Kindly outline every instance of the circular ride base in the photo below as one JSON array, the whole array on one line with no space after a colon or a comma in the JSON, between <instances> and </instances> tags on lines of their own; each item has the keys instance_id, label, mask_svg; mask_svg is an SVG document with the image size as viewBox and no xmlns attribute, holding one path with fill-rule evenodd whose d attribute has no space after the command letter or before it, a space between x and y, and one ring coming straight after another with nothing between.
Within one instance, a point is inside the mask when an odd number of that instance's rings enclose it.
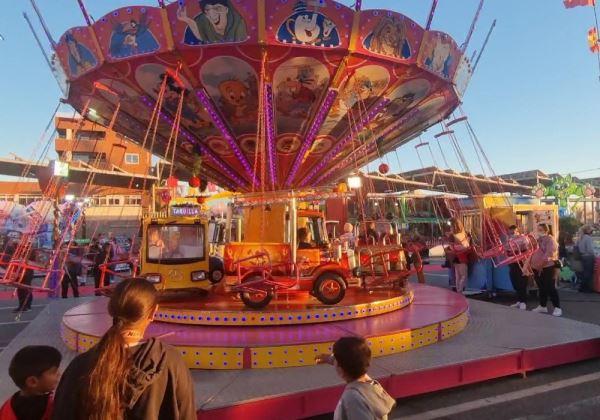
<instances>
[{"instance_id":1,"label":"circular ride base","mask_svg":"<svg viewBox=\"0 0 600 420\"><path fill-rule=\"evenodd\" d=\"M242 304L228 296L214 295L205 300L162 304L156 321L148 328L147 337L157 337L179 349L190 368L209 369L273 368L313 365L316 354L330 353L333 344L340 336L359 335L367 339L375 357L411 350L444 340L462 331L468 323L468 304L463 296L444 289L413 283L408 290L367 292L359 289L350 289L348 295L340 304L332 306L321 305L315 298L280 298L261 311L247 310ZM70 349L80 352L87 351L112 324L106 310L107 298L101 298L75 307L64 314L61 328L62 338Z\"/></svg>"}]
</instances>

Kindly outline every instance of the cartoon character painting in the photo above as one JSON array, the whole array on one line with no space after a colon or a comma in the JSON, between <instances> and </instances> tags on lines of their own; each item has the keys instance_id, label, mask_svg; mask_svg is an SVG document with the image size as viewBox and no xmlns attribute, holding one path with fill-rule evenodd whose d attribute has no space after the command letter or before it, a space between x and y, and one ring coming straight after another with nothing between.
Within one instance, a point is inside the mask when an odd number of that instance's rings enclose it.
<instances>
[{"instance_id":1,"label":"cartoon character painting","mask_svg":"<svg viewBox=\"0 0 600 420\"><path fill-rule=\"evenodd\" d=\"M408 59L412 56L412 52L410 44L407 38L407 29L404 21L398 17L386 17L380 19L372 33L367 36L364 41L365 48L377 54L404 59Z\"/></svg>"},{"instance_id":2,"label":"cartoon character painting","mask_svg":"<svg viewBox=\"0 0 600 420\"><path fill-rule=\"evenodd\" d=\"M294 153L300 148L301 144L301 139L294 135L285 135L277 140L276 147L278 152L284 154L289 154Z\"/></svg>"},{"instance_id":3,"label":"cartoon character painting","mask_svg":"<svg viewBox=\"0 0 600 420\"><path fill-rule=\"evenodd\" d=\"M256 117L256 109L249 109L251 92L249 87L241 81L236 79L222 81L219 85L218 88L221 95L221 107L226 114L235 122L241 122L249 119L251 120Z\"/></svg>"},{"instance_id":4,"label":"cartoon character painting","mask_svg":"<svg viewBox=\"0 0 600 420\"><path fill-rule=\"evenodd\" d=\"M181 114L182 119L185 125L193 129L205 128L211 125L207 115L205 120L201 118L202 109L196 102L191 94L189 89L183 88L169 75L162 73L159 77L159 82L154 91L157 96L160 91L163 79L167 77L163 101L163 105L172 115L176 114L179 104L181 94L185 95L182 107Z\"/></svg>"},{"instance_id":5,"label":"cartoon character painting","mask_svg":"<svg viewBox=\"0 0 600 420\"><path fill-rule=\"evenodd\" d=\"M255 133L258 113L258 77L255 69L245 61L233 56L217 56L207 61L201 68L199 73L202 84L236 134L244 134Z\"/></svg>"},{"instance_id":6,"label":"cartoon character painting","mask_svg":"<svg viewBox=\"0 0 600 420\"><path fill-rule=\"evenodd\" d=\"M333 141L331 137L322 137L316 139L311 147L310 152L312 154L322 154L329 150L331 147L333 143Z\"/></svg>"},{"instance_id":7,"label":"cartoon character painting","mask_svg":"<svg viewBox=\"0 0 600 420\"><path fill-rule=\"evenodd\" d=\"M396 119L403 115L408 108L413 106L425 97L430 92L431 86L430 82L425 79L414 79L401 84L390 96L391 102L387 107L387 115L393 119Z\"/></svg>"},{"instance_id":8,"label":"cartoon character painting","mask_svg":"<svg viewBox=\"0 0 600 420\"><path fill-rule=\"evenodd\" d=\"M230 0L200 0L199 3L201 13L192 19L188 15L185 7L182 3L177 10L177 18L188 25L184 35L184 43L190 45L197 45L217 43L244 42L248 39L246 24L244 20L237 10L231 5Z\"/></svg>"},{"instance_id":9,"label":"cartoon character painting","mask_svg":"<svg viewBox=\"0 0 600 420\"><path fill-rule=\"evenodd\" d=\"M280 87L279 106L279 110L284 114L288 116L292 116L307 117L311 106L317 98L314 91L312 90L299 79L288 78Z\"/></svg>"},{"instance_id":10,"label":"cartoon character painting","mask_svg":"<svg viewBox=\"0 0 600 420\"><path fill-rule=\"evenodd\" d=\"M303 0L298 0L294 8L293 14L281 24L277 33L277 40L284 43L291 43L309 45L324 47L336 47L340 46L340 38L338 30L334 22L329 19L324 15L318 12L319 5L315 5L313 10L309 10L307 6L307 2Z\"/></svg>"},{"instance_id":11,"label":"cartoon character painting","mask_svg":"<svg viewBox=\"0 0 600 420\"><path fill-rule=\"evenodd\" d=\"M429 70L442 76L447 79L449 79L453 61L451 44L447 41L443 40L439 37L431 39L431 44L427 46L427 52L424 59L423 64Z\"/></svg>"},{"instance_id":12,"label":"cartoon character painting","mask_svg":"<svg viewBox=\"0 0 600 420\"><path fill-rule=\"evenodd\" d=\"M318 78L315 74L315 69L309 65L306 65L297 67L295 75L291 74L277 86L277 108L284 116L305 118L309 115L311 107L318 97Z\"/></svg>"},{"instance_id":13,"label":"cartoon character painting","mask_svg":"<svg viewBox=\"0 0 600 420\"><path fill-rule=\"evenodd\" d=\"M113 22L113 31L111 36L109 49L110 55L114 58L124 58L137 55L150 53L159 49L159 45L155 37L149 29L150 25L147 14L142 13L138 20L132 19L125 22Z\"/></svg>"},{"instance_id":14,"label":"cartoon character painting","mask_svg":"<svg viewBox=\"0 0 600 420\"><path fill-rule=\"evenodd\" d=\"M90 50L84 45L78 42L76 38L70 33L66 33L65 40L68 51L68 63L71 76L75 77L80 75L95 67L97 64L97 60Z\"/></svg>"},{"instance_id":15,"label":"cartoon character painting","mask_svg":"<svg viewBox=\"0 0 600 420\"><path fill-rule=\"evenodd\" d=\"M377 131L397 121L404 116L404 114L414 107L428 95L431 91L431 84L428 80L421 78L407 80L393 90L388 96L389 102L388 106L373 119L370 126L373 131Z\"/></svg>"},{"instance_id":16,"label":"cartoon character painting","mask_svg":"<svg viewBox=\"0 0 600 420\"><path fill-rule=\"evenodd\" d=\"M176 115L182 93L184 97L181 114L183 126L194 131L195 135L204 136L215 134L216 130L214 126L211 122L207 112L198 102L192 90L192 86L186 78L180 74L178 76L179 82L168 75L166 66L156 63L145 63L138 66L135 72L135 78L140 87L152 98L157 99L159 95L164 80L165 82L165 88L163 96L163 108L169 112L172 116Z\"/></svg>"},{"instance_id":17,"label":"cartoon character painting","mask_svg":"<svg viewBox=\"0 0 600 420\"><path fill-rule=\"evenodd\" d=\"M340 90L327 118L322 127L320 133L332 135L334 137L341 135L348 127L348 119L360 118L363 109L367 109L382 95L389 84L390 78L390 72L385 68L378 65L367 65L359 68L348 78L343 86Z\"/></svg>"}]
</instances>

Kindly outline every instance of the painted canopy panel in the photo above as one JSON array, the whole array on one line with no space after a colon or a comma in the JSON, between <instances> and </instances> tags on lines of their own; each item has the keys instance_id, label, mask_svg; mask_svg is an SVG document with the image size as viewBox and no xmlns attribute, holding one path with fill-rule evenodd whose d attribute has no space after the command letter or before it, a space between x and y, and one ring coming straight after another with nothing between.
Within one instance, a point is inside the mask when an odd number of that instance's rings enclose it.
<instances>
[{"instance_id":1,"label":"painted canopy panel","mask_svg":"<svg viewBox=\"0 0 600 420\"><path fill-rule=\"evenodd\" d=\"M367 10L359 12L331 0L180 0L165 7L129 6L108 13L91 26L71 28L61 38L56 50L70 82L69 104L104 125L112 123L115 130L174 162L181 171L190 173L198 156L202 156L201 175L229 189L240 191L291 188L332 182L383 153L401 145L450 113L457 105L468 84L471 66L449 34L426 30L405 15L387 10ZM179 131L173 129L175 120L180 120Z\"/></svg>"}]
</instances>

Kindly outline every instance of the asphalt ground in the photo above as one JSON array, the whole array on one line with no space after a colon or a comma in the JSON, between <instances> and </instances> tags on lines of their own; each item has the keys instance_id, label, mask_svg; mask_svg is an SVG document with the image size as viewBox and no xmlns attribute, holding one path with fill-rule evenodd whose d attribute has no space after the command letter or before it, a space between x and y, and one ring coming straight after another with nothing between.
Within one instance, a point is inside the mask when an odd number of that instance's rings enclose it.
<instances>
[{"instance_id":1,"label":"asphalt ground","mask_svg":"<svg viewBox=\"0 0 600 420\"><path fill-rule=\"evenodd\" d=\"M466 420L485 420L600 419L600 359L532 372L527 377L513 376L448 390L398 400L397 407L391 414L390 419L424 420L429 419ZM16 300L6 291L0 291L0 352L31 321L42 312L51 299L39 294L35 294L32 311L14 315L12 311L16 306ZM572 290L568 284L561 284L560 294L565 317L581 321L600 324L600 294L581 294ZM441 287L448 287L447 275L443 270L426 273L427 283ZM474 295L469 298L486 300L503 305L515 303L512 294L501 294L491 298L486 295ZM333 418L330 413L310 420L324 420ZM536 299L532 297L528 308L536 306Z\"/></svg>"},{"instance_id":2,"label":"asphalt ground","mask_svg":"<svg viewBox=\"0 0 600 420\"><path fill-rule=\"evenodd\" d=\"M537 420L554 419L575 420L600 419L600 360L593 360L584 362L531 372L525 377L518 375L398 400L396 407L390 415L390 419L424 420L434 419L455 420ZM569 283L561 283L559 291L564 317L600 325L600 294L581 294L572 289ZM503 305L510 305L516 301L513 293L502 293L490 298L487 294L473 295L469 299L480 299ZM427 283L442 287L448 287L448 278L444 271L426 273ZM309 420L332 420L333 414L313 417ZM529 309L537 306L537 297L530 296Z\"/></svg>"}]
</instances>

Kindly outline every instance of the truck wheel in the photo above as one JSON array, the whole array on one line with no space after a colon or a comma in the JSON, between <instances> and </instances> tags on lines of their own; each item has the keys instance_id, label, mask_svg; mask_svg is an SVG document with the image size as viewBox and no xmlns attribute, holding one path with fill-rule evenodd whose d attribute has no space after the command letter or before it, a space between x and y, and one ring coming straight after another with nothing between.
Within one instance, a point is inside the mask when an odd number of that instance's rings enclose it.
<instances>
[{"instance_id":1,"label":"truck wheel","mask_svg":"<svg viewBox=\"0 0 600 420\"><path fill-rule=\"evenodd\" d=\"M342 277L335 273L323 273L316 280L313 291L315 297L324 304L331 305L337 304L345 297L346 285Z\"/></svg>"},{"instance_id":2,"label":"truck wheel","mask_svg":"<svg viewBox=\"0 0 600 420\"><path fill-rule=\"evenodd\" d=\"M223 278L224 277L224 273L222 269L214 269L209 272L209 279L212 284L218 284Z\"/></svg>"},{"instance_id":3,"label":"truck wheel","mask_svg":"<svg viewBox=\"0 0 600 420\"><path fill-rule=\"evenodd\" d=\"M273 297L273 291L269 289L266 289L249 292L240 292L240 297L244 304L250 308L255 309L261 309L265 307L269 304ZM258 282L262 279L262 275L254 275L249 277L243 282Z\"/></svg>"}]
</instances>

